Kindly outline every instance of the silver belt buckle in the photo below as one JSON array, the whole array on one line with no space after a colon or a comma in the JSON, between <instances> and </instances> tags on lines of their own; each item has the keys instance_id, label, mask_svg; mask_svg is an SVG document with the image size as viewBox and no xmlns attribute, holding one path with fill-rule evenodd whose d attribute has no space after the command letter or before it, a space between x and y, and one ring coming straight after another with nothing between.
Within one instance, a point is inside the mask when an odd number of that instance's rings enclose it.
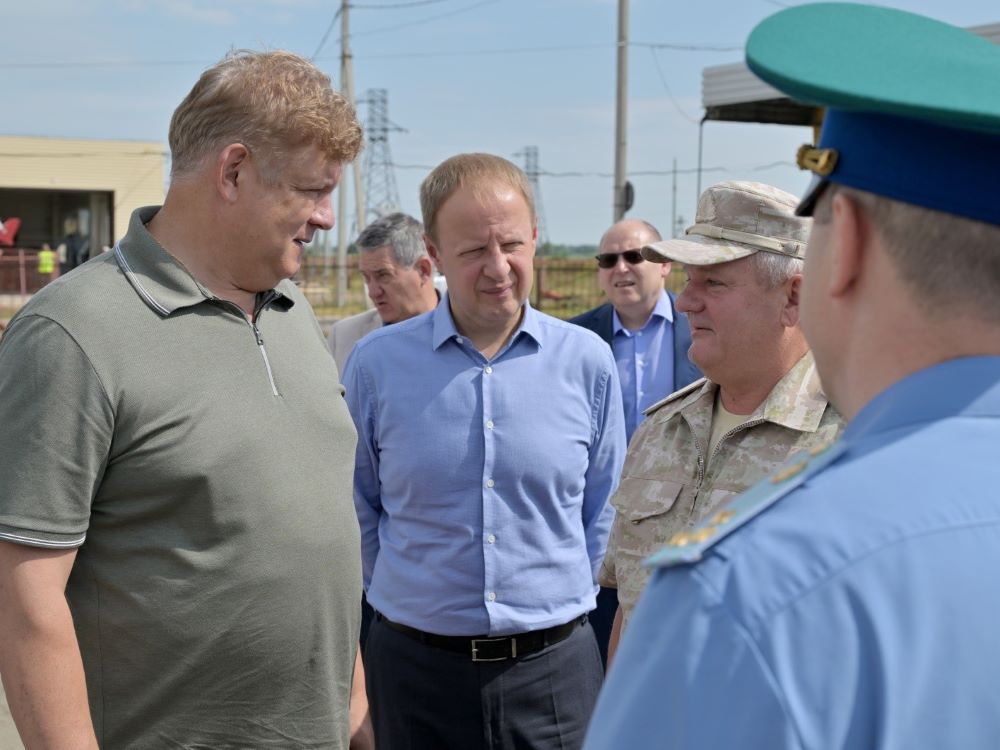
<instances>
[{"instance_id":1,"label":"silver belt buckle","mask_svg":"<svg viewBox=\"0 0 1000 750\"><path fill-rule=\"evenodd\" d=\"M499 638L476 639L472 639L471 646L472 662L490 662L503 661L509 658L516 658L516 639L511 637L497 637ZM483 643L498 642L500 641L510 641L511 645L511 654L492 658L479 658L477 643Z\"/></svg>"}]
</instances>

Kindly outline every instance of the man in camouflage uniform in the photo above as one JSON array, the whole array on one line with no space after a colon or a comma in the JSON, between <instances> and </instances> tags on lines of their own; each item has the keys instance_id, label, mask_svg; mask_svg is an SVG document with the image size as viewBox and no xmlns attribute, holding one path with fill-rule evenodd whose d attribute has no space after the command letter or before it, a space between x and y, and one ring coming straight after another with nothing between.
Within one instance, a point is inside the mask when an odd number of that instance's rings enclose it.
<instances>
[{"instance_id":1,"label":"man in camouflage uniform","mask_svg":"<svg viewBox=\"0 0 1000 750\"><path fill-rule=\"evenodd\" d=\"M617 588L620 605L612 635L611 654L649 576L641 561L677 534L687 534L694 525L798 452L832 442L843 424L823 392L809 348L798 325L802 262L811 220L793 215L799 200L779 189L753 182L724 182L707 189L699 200L696 221L683 239L661 241L642 248L645 259L657 262L682 262L689 280L677 300L677 309L688 315L692 334L690 358L707 376L650 407L631 441L617 493L611 498L617 514L600 574L600 584Z\"/></svg>"}]
</instances>

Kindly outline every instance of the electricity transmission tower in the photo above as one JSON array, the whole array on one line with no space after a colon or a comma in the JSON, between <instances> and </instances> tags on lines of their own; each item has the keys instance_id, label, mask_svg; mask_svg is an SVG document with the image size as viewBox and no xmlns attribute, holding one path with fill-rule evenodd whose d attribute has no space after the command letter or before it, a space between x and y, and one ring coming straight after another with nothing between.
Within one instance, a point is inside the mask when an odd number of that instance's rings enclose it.
<instances>
[{"instance_id":1,"label":"electricity transmission tower","mask_svg":"<svg viewBox=\"0 0 1000 750\"><path fill-rule=\"evenodd\" d=\"M400 210L400 201L389 144L389 131L405 132L405 130L391 123L388 118L388 99L387 88L370 89L366 92L367 114L365 129L367 142L365 151L363 173L365 177L365 204L367 208L366 221Z\"/></svg>"},{"instance_id":2,"label":"electricity transmission tower","mask_svg":"<svg viewBox=\"0 0 1000 750\"><path fill-rule=\"evenodd\" d=\"M538 146L526 146L523 151L516 153L515 156L524 156L525 162L524 170L533 192L538 230L538 236L537 245L539 254L545 254L548 249L549 241L544 214L539 179L540 170L538 160Z\"/></svg>"}]
</instances>

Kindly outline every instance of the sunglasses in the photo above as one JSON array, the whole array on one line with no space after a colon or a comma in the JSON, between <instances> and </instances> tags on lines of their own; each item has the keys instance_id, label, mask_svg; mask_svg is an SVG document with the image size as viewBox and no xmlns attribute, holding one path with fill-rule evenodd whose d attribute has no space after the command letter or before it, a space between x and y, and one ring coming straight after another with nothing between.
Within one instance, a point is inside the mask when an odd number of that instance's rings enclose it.
<instances>
[{"instance_id":1,"label":"sunglasses","mask_svg":"<svg viewBox=\"0 0 1000 750\"><path fill-rule=\"evenodd\" d=\"M620 256L630 265L636 265L644 261L644 259L639 250L628 250L621 253L602 253L595 256L600 269L611 269L617 265Z\"/></svg>"}]
</instances>

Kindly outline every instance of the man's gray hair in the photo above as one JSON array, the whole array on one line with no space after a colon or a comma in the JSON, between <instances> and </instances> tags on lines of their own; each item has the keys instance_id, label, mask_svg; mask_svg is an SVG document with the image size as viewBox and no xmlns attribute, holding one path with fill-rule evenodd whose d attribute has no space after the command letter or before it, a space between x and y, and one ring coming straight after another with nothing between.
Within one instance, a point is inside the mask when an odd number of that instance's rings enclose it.
<instances>
[{"instance_id":1,"label":"man's gray hair","mask_svg":"<svg viewBox=\"0 0 1000 750\"><path fill-rule=\"evenodd\" d=\"M390 246L395 262L402 267L412 267L420 257L427 255L424 239L424 231L422 223L407 214L397 212L380 217L365 228L358 237L355 243L360 252L373 252L386 246Z\"/></svg>"},{"instance_id":2,"label":"man's gray hair","mask_svg":"<svg viewBox=\"0 0 1000 750\"><path fill-rule=\"evenodd\" d=\"M750 256L759 284L768 289L773 289L784 284L794 276L803 273L804 263L802 259L765 251L759 251Z\"/></svg>"}]
</instances>

